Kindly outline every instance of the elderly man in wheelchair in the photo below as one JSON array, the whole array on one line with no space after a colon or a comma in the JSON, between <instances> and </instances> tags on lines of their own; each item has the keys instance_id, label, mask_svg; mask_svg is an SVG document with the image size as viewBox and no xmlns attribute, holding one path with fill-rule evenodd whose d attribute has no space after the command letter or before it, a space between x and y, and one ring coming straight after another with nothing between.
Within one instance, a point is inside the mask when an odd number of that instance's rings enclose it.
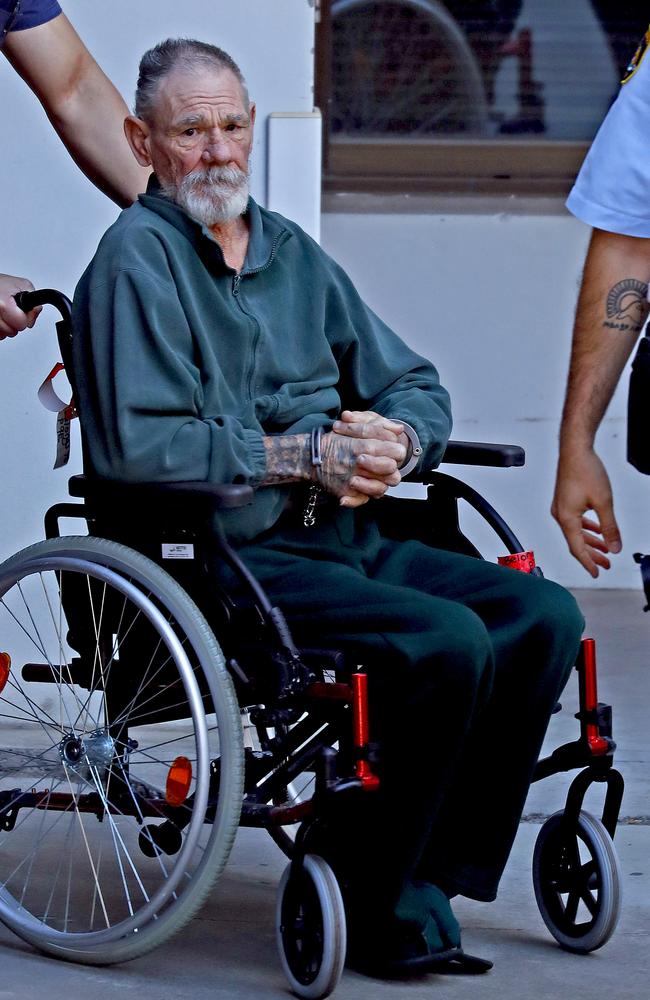
<instances>
[{"instance_id":1,"label":"elderly man in wheelchair","mask_svg":"<svg viewBox=\"0 0 650 1000\"><path fill-rule=\"evenodd\" d=\"M17 932L50 952L84 961L113 961L140 953L187 920L224 864L239 816L235 687L248 726L242 823L267 826L292 858L278 918L291 985L303 996L325 996L341 973L341 916L314 916L313 894L344 894L349 961L368 973L393 974L413 969L485 971L491 963L465 956L450 901L456 895L492 901L508 857L551 713L575 663L583 622L572 596L543 577L484 562L467 543L454 552L437 525L384 493L412 471L429 477L444 453L451 424L448 397L430 363L415 354L366 307L341 269L292 222L259 207L248 193L248 167L255 113L240 70L224 51L201 42L167 40L145 54L140 65L135 114L126 121L127 136L138 162L154 169L147 193L108 230L75 293L71 374L82 422L86 476L72 490L83 497L91 532L113 541L54 539L46 553L14 560L12 582L53 569L67 624L58 661L23 666L23 678L75 687L74 706L61 709L54 756L62 790L14 791L0 810L7 831L21 810L79 820L78 846L97 887L110 850L94 855L89 843L90 812L108 827L124 911L113 915L107 892L96 888L90 913L74 928L75 902L61 903L64 915L48 919L67 879L59 873L34 926L24 917L26 892L10 918ZM150 889L122 825L135 819L139 848L159 877ZM154 565L116 542L129 544L172 569L202 611ZM192 719L191 753L176 728L179 715ZM329 941L337 957L323 974L322 952ZM149 735L148 720L168 727L169 736ZM479 449L461 461L490 461L489 450ZM68 504L50 512L50 521L79 509ZM16 864L24 879L37 850ZM295 842L287 832L302 820ZM182 901L199 882L191 904Z\"/></svg>"}]
</instances>

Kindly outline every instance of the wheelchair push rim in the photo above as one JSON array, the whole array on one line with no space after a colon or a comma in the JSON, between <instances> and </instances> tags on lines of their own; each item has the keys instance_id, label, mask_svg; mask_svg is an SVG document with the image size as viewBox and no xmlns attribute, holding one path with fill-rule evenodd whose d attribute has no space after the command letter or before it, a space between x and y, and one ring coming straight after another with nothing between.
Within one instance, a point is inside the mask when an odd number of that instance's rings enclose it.
<instances>
[{"instance_id":1,"label":"wheelchair push rim","mask_svg":"<svg viewBox=\"0 0 650 1000\"><path fill-rule=\"evenodd\" d=\"M59 957L100 963L121 960L149 950L184 924L196 910L225 863L234 836L241 799L241 733L234 695L228 704L228 676L212 666L220 652L204 621L182 590L148 559L113 543L84 538L51 540L17 554L0 569L0 638L18 653L32 647L46 663L21 667L15 658L10 683L0 695L0 746L9 727L18 738L0 756L0 917L19 935ZM63 592L92 611L88 634L80 641L78 625L68 612ZM170 797L169 777L186 774L180 799ZM225 778L213 779L216 745ZM142 659L144 674L131 682L131 667ZM35 685L23 679L24 670L37 670ZM78 674L84 659L91 678ZM157 831L166 832L164 846L159 848ZM212 724L206 718L206 706L214 710ZM210 799L218 781L216 806Z\"/></svg>"}]
</instances>

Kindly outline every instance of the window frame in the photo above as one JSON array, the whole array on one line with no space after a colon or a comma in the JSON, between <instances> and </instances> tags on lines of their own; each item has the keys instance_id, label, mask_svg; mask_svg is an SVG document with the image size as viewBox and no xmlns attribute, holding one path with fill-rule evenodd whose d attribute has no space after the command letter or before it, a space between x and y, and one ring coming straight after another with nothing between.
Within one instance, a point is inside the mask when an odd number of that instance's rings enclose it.
<instances>
[{"instance_id":1,"label":"window frame","mask_svg":"<svg viewBox=\"0 0 650 1000\"><path fill-rule=\"evenodd\" d=\"M590 145L584 141L562 141L539 138L515 138L481 139L420 137L411 139L403 137L370 139L363 137L332 136L330 128L332 77L331 42L331 0L319 0L317 8L315 59L315 99L323 117L323 189L327 192L355 191L373 193L434 193L523 194L564 196L568 194Z\"/></svg>"}]
</instances>

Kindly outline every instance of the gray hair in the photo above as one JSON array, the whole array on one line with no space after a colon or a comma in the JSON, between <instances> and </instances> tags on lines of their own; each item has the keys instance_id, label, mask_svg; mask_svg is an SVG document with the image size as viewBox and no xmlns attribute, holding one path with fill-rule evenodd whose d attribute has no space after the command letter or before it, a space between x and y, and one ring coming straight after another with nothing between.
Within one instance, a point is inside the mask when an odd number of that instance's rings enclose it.
<instances>
[{"instance_id":1,"label":"gray hair","mask_svg":"<svg viewBox=\"0 0 650 1000\"><path fill-rule=\"evenodd\" d=\"M249 109L249 96L244 76L232 57L219 47L193 39L167 39L145 52L140 62L138 80L136 88L134 110L137 117L148 121L152 119L158 87L162 79L174 69L192 70L201 65L229 71L236 77L242 89L245 106Z\"/></svg>"}]
</instances>

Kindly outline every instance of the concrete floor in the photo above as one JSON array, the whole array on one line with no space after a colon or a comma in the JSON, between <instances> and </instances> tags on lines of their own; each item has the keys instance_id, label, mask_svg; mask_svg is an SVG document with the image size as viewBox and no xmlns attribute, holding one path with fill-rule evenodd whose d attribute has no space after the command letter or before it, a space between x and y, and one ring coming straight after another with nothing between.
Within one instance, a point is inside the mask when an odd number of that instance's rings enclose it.
<instances>
[{"instance_id":1,"label":"concrete floor","mask_svg":"<svg viewBox=\"0 0 650 1000\"><path fill-rule=\"evenodd\" d=\"M534 902L530 872L531 855L541 819L562 806L566 779L556 776L533 787L497 902L489 904L455 900L454 907L462 925L464 948L495 961L491 973L478 978L428 976L403 983L377 981L346 971L335 996L341 1000L424 1000L433 996L446 1000L549 1000L567 996L574 1000L591 1000L597 994L612 1000L640 1000L650 995L650 738L646 721L650 707L650 674L646 663L650 646L650 618L642 614L643 598L640 592L600 590L577 593L587 619L587 633L598 639L600 699L613 704L617 758L627 786L616 843L621 863L624 899L621 921L610 943L587 957L563 952L548 934ZM275 949L273 926L276 884L286 861L267 835L259 831L243 830L239 834L228 868L210 902L185 931L156 952L119 967L95 969L60 963L40 955L0 927L1 998L63 1000L73 996L98 997L111 990L123 1000L186 1000L215 1000L287 997L287 990ZM563 711L553 719L547 742L550 748L576 735L574 690L563 699ZM477 815L477 832L490 818Z\"/></svg>"}]
</instances>

